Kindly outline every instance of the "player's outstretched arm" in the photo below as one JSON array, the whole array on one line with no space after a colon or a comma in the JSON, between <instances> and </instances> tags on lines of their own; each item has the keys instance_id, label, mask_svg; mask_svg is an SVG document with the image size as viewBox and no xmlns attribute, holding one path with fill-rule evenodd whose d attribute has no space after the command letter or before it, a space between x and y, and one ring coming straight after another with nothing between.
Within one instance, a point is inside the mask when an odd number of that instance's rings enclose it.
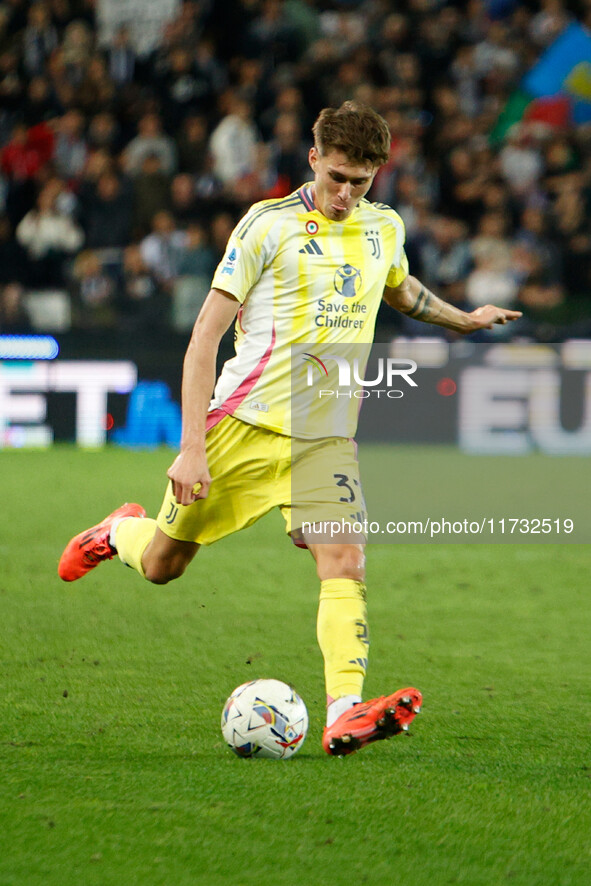
<instances>
[{"instance_id":1,"label":"player's outstretched arm","mask_svg":"<svg viewBox=\"0 0 591 886\"><path fill-rule=\"evenodd\" d=\"M386 287L383 298L393 308L417 320L444 327L462 334L467 334L482 329L492 329L494 324L505 324L521 317L523 313L489 305L485 305L471 312L466 312L444 301L434 294L416 278L409 275L397 288Z\"/></svg>"},{"instance_id":2,"label":"player's outstretched arm","mask_svg":"<svg viewBox=\"0 0 591 886\"><path fill-rule=\"evenodd\" d=\"M184 360L182 386L182 432L180 452L166 474L172 482L174 495L179 504L187 505L207 496L211 480L206 459L205 438L207 411L215 383L217 353L221 338L235 318L240 304L233 296L216 289L212 289L202 307L196 321Z\"/></svg>"}]
</instances>

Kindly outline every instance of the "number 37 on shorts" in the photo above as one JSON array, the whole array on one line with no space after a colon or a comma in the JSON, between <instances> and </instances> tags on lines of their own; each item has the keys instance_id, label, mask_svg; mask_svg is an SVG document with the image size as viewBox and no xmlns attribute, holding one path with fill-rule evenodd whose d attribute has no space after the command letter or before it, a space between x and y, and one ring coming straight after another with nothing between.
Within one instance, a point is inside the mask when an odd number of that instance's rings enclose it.
<instances>
[{"instance_id":1,"label":"number 37 on shorts","mask_svg":"<svg viewBox=\"0 0 591 886\"><path fill-rule=\"evenodd\" d=\"M338 521L343 523L362 522L366 519L366 509L360 481L359 470L354 441L343 438L319 441L292 441L292 455L291 492L294 527L303 523L315 523L329 521Z\"/></svg>"}]
</instances>

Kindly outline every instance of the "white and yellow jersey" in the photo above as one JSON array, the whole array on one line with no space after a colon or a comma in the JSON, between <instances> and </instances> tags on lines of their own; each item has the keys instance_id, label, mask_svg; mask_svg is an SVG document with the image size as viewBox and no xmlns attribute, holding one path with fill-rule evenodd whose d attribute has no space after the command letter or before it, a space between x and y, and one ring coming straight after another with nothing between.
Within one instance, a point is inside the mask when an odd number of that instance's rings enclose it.
<instances>
[{"instance_id":1,"label":"white and yellow jersey","mask_svg":"<svg viewBox=\"0 0 591 886\"><path fill-rule=\"evenodd\" d=\"M404 225L398 214L390 207L363 200L345 221L331 221L314 207L311 183L282 199L263 201L254 205L233 230L224 256L215 273L211 287L230 293L241 303L236 324L236 356L225 363L210 404L209 427L225 414L282 434L308 438L326 436L326 421L321 427L311 420L305 428L292 426L293 353L316 358L330 346L358 346L366 356L374 336L375 321L385 286L396 287L408 276L408 264L404 250ZM340 436L354 436L359 402L350 402L345 423L336 420L330 433Z\"/></svg>"}]
</instances>

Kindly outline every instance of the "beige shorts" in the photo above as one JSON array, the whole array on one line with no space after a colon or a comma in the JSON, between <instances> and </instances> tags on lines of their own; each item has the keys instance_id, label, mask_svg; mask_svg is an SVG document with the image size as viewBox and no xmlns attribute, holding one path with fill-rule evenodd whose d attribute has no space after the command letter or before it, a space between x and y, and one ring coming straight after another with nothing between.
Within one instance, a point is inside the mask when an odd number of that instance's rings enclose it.
<instances>
[{"instance_id":1,"label":"beige shorts","mask_svg":"<svg viewBox=\"0 0 591 886\"><path fill-rule=\"evenodd\" d=\"M171 538L207 545L252 524L275 507L279 507L285 520L286 530L297 544L301 543L303 524L314 524L363 522L366 516L354 440L337 437L309 440L294 439L241 421L231 416L226 416L206 433L208 465L212 480L208 497L186 506L177 504L169 482L157 520L159 528ZM332 530L328 541L338 541Z\"/></svg>"}]
</instances>

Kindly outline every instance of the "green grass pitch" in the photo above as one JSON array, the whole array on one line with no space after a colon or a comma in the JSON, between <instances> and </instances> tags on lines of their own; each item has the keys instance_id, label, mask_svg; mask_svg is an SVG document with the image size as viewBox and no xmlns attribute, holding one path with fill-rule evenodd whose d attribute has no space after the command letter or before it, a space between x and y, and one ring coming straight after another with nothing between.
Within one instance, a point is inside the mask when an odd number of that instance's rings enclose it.
<instances>
[{"instance_id":1,"label":"green grass pitch","mask_svg":"<svg viewBox=\"0 0 591 886\"><path fill-rule=\"evenodd\" d=\"M424 711L406 735L373 746L348 759L327 758L320 746L323 719L322 661L315 640L317 582L311 558L285 540L281 517L274 513L251 529L203 551L183 578L165 587L153 587L114 561L71 586L57 579L56 562L68 538L125 500L140 500L153 514L160 502L170 452L136 453L109 448L92 454L64 446L44 452L1 452L0 578L0 886L252 886L264 883L295 883L316 886L363 884L414 886L587 886L590 881L591 788L589 547L582 545L379 545L369 550L368 579L372 644L367 697L414 683L425 693ZM312 725L302 751L290 761L240 760L223 745L219 725L222 702L237 684L264 675L291 681L307 702ZM404 470L405 450L392 450L392 470ZM457 454L440 452L444 474Z\"/></svg>"}]
</instances>

